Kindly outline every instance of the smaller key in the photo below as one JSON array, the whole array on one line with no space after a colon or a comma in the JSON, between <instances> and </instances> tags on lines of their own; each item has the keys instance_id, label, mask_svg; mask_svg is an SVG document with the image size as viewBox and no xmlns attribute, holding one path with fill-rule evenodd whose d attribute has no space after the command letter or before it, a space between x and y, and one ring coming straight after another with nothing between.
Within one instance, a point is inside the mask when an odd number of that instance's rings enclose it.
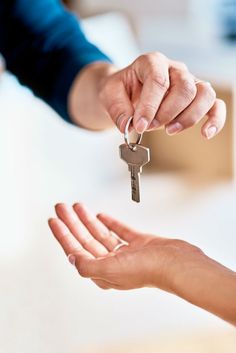
<instances>
[{"instance_id":1,"label":"smaller key","mask_svg":"<svg viewBox=\"0 0 236 353\"><path fill-rule=\"evenodd\" d=\"M120 145L119 150L120 148L120 158L128 164L128 168L131 174L131 182L132 200L139 203L140 201L140 174L142 171L142 167L147 164L150 160L150 149L139 144L134 144L130 143L129 145L125 144Z\"/></svg>"}]
</instances>

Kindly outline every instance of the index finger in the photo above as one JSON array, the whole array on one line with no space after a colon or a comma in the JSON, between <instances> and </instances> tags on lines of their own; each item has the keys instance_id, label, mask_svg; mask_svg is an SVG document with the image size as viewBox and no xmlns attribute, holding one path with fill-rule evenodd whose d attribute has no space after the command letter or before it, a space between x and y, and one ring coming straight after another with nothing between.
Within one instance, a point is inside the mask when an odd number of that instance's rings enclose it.
<instances>
[{"instance_id":1,"label":"index finger","mask_svg":"<svg viewBox=\"0 0 236 353\"><path fill-rule=\"evenodd\" d=\"M113 251L114 248L119 244L120 244L120 240L112 234L109 230L104 224L105 223L100 222L98 218L93 215L86 206L80 203L76 203L73 207L78 216L81 221L85 226L93 237L108 249L108 251Z\"/></svg>"},{"instance_id":2,"label":"index finger","mask_svg":"<svg viewBox=\"0 0 236 353\"><path fill-rule=\"evenodd\" d=\"M155 117L162 101L165 95L168 90L170 84L169 75L169 66L168 59L164 55L157 53L153 54L149 54L139 58L135 63L134 67L138 77L141 82L143 86L139 102L135 110L133 123L135 128L138 133L142 133L147 130L152 121Z\"/></svg>"},{"instance_id":3,"label":"index finger","mask_svg":"<svg viewBox=\"0 0 236 353\"><path fill-rule=\"evenodd\" d=\"M71 233L64 223L59 219L55 218L52 218L48 220L48 222L49 226L53 234L57 240L60 244L64 251L67 256L71 254L74 254L79 252L83 250L82 246ZM88 257L91 258L95 258L88 252L86 252Z\"/></svg>"},{"instance_id":4,"label":"index finger","mask_svg":"<svg viewBox=\"0 0 236 353\"><path fill-rule=\"evenodd\" d=\"M135 240L139 237L141 237L141 234L136 232L136 231L131 228L127 226L121 222L108 215L103 213L101 213L97 215L98 219L109 229L115 233L121 239L127 242L131 242Z\"/></svg>"}]
</instances>

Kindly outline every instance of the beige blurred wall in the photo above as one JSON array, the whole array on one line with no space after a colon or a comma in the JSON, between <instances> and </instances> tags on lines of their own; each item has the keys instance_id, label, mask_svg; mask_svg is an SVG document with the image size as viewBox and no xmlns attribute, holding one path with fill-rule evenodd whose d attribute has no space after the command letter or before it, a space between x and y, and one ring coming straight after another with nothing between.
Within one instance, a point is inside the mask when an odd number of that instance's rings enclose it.
<instances>
[{"instance_id":1,"label":"beige blurred wall","mask_svg":"<svg viewBox=\"0 0 236 353\"><path fill-rule=\"evenodd\" d=\"M154 13L163 15L164 14L170 14L174 13L177 15L181 15L185 14L189 11L190 7L191 0L178 0L180 1L170 0L163 1L157 0L137 0L134 2L128 2L125 0L116 1L104 0L80 0L79 3L80 9L84 14L94 13L106 10L121 10L127 12L131 15L135 16L136 14L145 13Z\"/></svg>"}]
</instances>

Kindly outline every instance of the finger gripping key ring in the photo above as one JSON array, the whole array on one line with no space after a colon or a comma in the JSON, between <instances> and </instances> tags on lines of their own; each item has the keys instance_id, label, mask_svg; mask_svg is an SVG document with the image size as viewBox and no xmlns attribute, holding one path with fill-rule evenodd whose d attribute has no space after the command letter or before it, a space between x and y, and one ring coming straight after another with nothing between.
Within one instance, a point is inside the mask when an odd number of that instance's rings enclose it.
<instances>
[{"instance_id":1,"label":"finger gripping key ring","mask_svg":"<svg viewBox=\"0 0 236 353\"><path fill-rule=\"evenodd\" d=\"M133 119L133 116L131 116L128 120L126 126L125 125L124 139L127 146L128 144L128 147L132 150L136 149L135 148L135 145L139 145L141 142L143 135L144 134L138 134L136 142L135 142L131 144L129 140L129 128L131 123Z\"/></svg>"}]
</instances>

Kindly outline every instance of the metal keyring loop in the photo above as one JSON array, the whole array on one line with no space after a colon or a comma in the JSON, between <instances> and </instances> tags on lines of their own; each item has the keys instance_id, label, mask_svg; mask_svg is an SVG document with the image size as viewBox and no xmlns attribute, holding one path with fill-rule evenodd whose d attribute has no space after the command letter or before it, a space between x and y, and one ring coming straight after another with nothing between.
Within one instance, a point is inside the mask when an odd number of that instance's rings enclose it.
<instances>
[{"instance_id":1,"label":"metal keyring loop","mask_svg":"<svg viewBox=\"0 0 236 353\"><path fill-rule=\"evenodd\" d=\"M132 116L128 119L127 123L125 127L124 138L125 142L131 150L134 150L135 149L134 145L136 145L140 144L143 136L143 134L138 134L137 141L131 144L129 140L129 130L130 124L133 118L133 116Z\"/></svg>"}]
</instances>

